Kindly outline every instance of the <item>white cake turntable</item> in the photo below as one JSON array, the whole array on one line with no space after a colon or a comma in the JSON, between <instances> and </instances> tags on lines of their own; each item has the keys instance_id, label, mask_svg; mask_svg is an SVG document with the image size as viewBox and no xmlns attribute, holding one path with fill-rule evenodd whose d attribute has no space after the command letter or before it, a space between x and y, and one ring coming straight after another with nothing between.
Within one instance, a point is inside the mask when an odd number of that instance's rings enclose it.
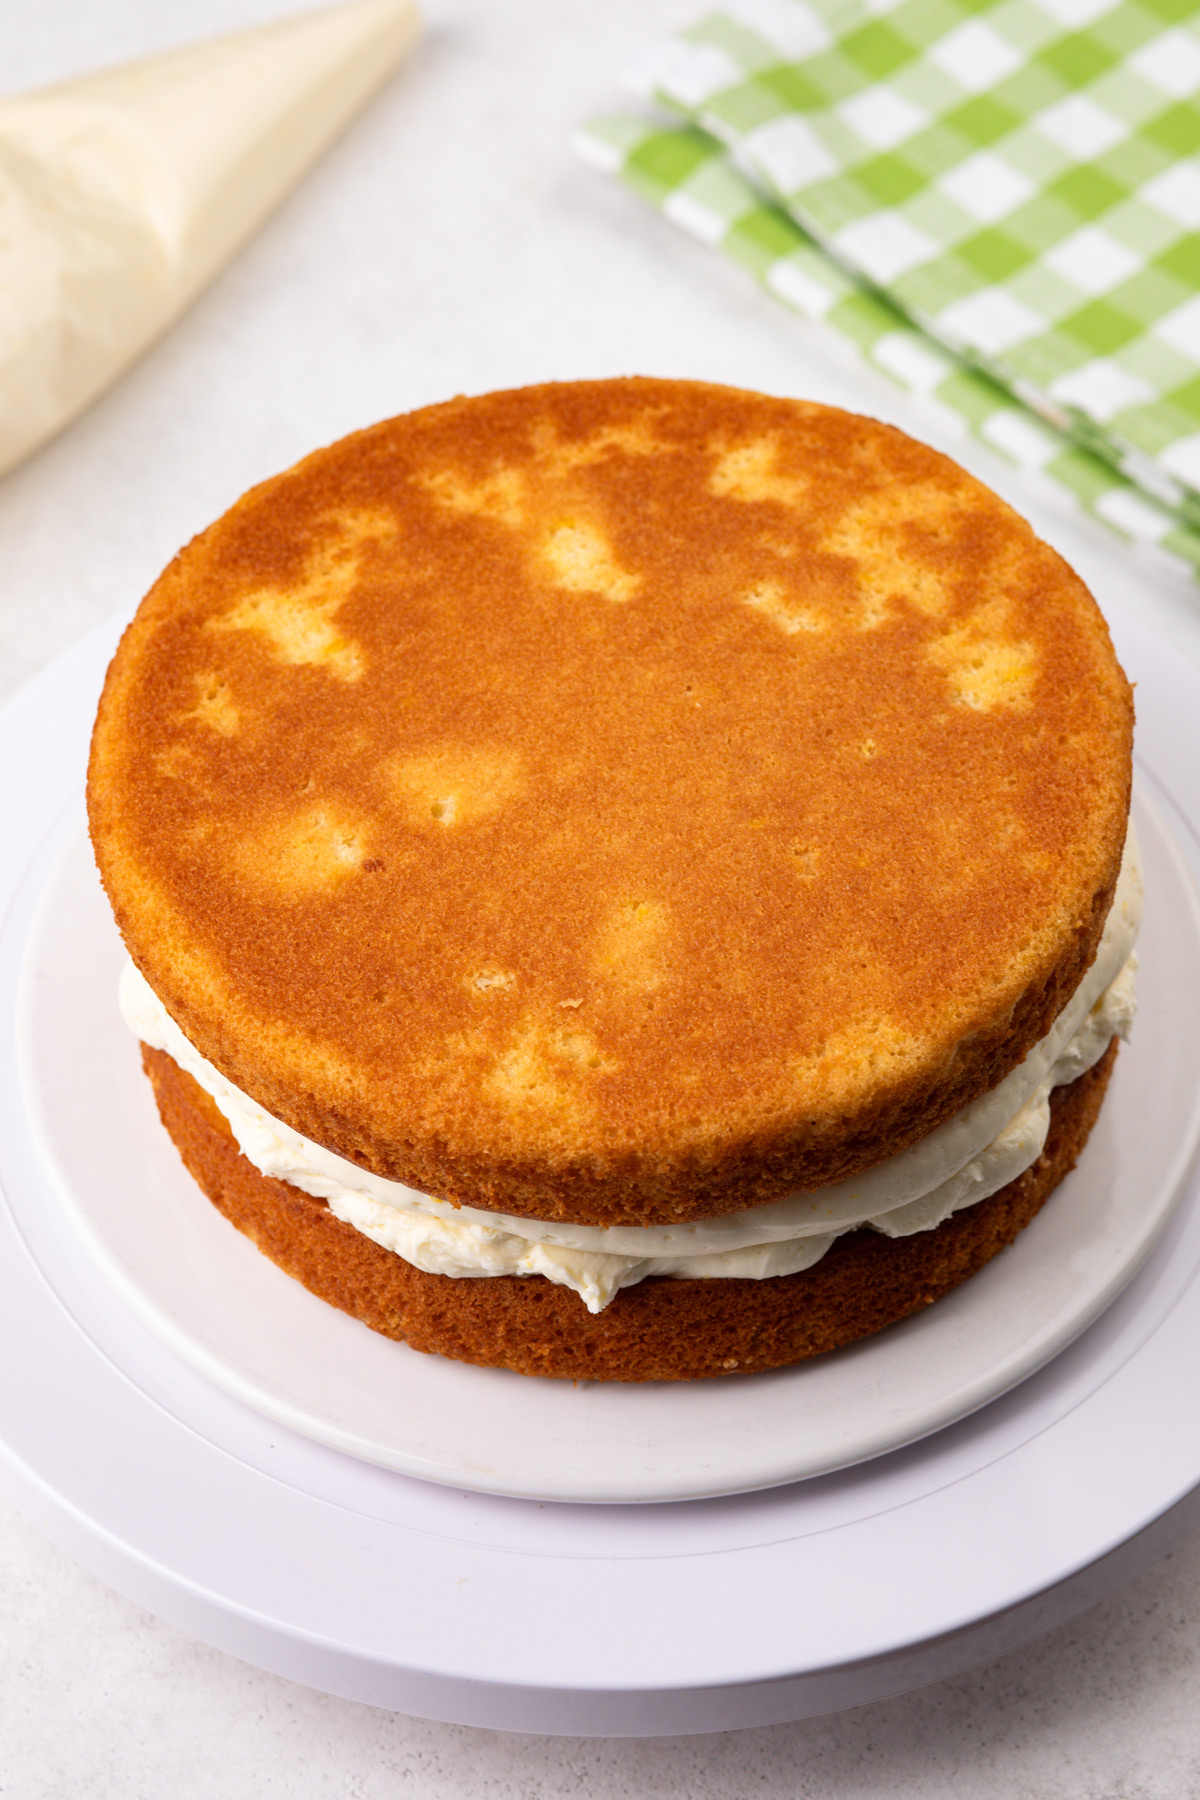
<instances>
[{"instance_id":1,"label":"white cake turntable","mask_svg":"<svg viewBox=\"0 0 1200 1800\"><path fill-rule=\"evenodd\" d=\"M1184 864L1200 872L1200 764L1191 745L1200 678L1142 630L1124 627L1117 647L1138 688L1142 839L1149 872L1142 1015L1081 1168L1013 1249L928 1315L811 1370L682 1389L573 1388L439 1363L377 1340L289 1284L193 1195L156 1123L131 1047L107 1033L106 921L95 909L86 855L72 848L87 735L112 631L95 632L0 714L3 1041L0 1045L0 1323L10 1378L0 1388L0 1475L18 1505L83 1563L157 1613L234 1654L315 1686L404 1712L520 1730L638 1736L763 1724L860 1703L944 1676L1026 1640L1089 1605L1169 1548L1199 1516L1200 1195L1190 1173L1200 1124L1200 917Z\"/></svg>"}]
</instances>

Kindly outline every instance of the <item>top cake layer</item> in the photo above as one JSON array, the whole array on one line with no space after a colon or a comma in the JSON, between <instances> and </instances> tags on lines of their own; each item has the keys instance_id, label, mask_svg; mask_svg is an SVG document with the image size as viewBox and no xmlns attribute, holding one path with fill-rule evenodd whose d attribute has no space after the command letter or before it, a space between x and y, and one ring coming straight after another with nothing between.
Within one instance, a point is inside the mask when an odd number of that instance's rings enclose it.
<instances>
[{"instance_id":1,"label":"top cake layer","mask_svg":"<svg viewBox=\"0 0 1200 1800\"><path fill-rule=\"evenodd\" d=\"M200 1053L281 1120L373 1171L476 1206L575 1223L649 1223L715 1215L844 1178L911 1143L1008 1072L1050 1025L1092 958L1118 872L1129 799L1131 700L1101 617L1082 584L1010 509L953 464L890 428L826 408L693 383L629 380L549 386L454 401L355 434L253 490L177 558L143 603L110 668L93 743L88 800L100 869L133 959Z\"/></svg>"}]
</instances>

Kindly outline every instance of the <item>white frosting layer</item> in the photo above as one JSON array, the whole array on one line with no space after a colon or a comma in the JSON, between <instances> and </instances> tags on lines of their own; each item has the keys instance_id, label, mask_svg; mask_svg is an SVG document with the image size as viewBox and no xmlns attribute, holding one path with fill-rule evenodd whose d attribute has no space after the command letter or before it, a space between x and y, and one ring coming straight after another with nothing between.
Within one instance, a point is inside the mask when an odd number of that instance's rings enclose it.
<instances>
[{"instance_id":1,"label":"white frosting layer","mask_svg":"<svg viewBox=\"0 0 1200 1800\"><path fill-rule=\"evenodd\" d=\"M1141 872L1131 827L1118 887L1095 960L1050 1031L1003 1081L910 1148L852 1179L740 1213L665 1227L586 1227L544 1222L454 1205L362 1170L270 1116L198 1054L131 963L122 974L119 999L126 1022L143 1043L165 1051L209 1093L225 1116L243 1153L264 1174L285 1180L326 1202L337 1217L426 1272L465 1277L537 1273L574 1289L593 1313L603 1309L619 1289L651 1276L757 1279L796 1272L815 1263L841 1234L866 1224L895 1238L935 1227L959 1209L985 1199L1029 1167L1041 1152L1049 1124L1049 1092L1093 1067L1114 1035L1126 1037L1134 1013L1134 945L1142 908Z\"/></svg>"}]
</instances>

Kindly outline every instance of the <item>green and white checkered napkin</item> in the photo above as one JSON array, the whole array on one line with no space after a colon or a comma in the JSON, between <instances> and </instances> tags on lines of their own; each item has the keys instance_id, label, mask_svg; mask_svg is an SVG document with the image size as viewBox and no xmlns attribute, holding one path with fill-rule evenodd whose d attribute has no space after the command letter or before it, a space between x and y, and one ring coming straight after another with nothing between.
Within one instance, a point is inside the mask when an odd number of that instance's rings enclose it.
<instances>
[{"instance_id":1,"label":"green and white checkered napkin","mask_svg":"<svg viewBox=\"0 0 1200 1800\"><path fill-rule=\"evenodd\" d=\"M1017 0L738 0L643 58L635 85L694 122L666 128L626 117L597 121L580 140L585 155L620 173L678 223L750 265L769 289L798 310L838 325L879 368L935 400L1014 461L1044 469L1120 532L1200 567L1200 164L1200 22L1189 0Z\"/></svg>"}]
</instances>

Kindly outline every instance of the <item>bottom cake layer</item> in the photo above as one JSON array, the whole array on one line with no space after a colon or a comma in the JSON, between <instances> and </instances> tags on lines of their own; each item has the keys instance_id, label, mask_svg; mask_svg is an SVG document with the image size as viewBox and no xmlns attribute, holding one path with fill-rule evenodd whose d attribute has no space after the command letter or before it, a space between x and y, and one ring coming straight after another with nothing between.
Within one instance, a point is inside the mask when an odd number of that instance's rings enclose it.
<instances>
[{"instance_id":1,"label":"bottom cake layer","mask_svg":"<svg viewBox=\"0 0 1200 1800\"><path fill-rule=\"evenodd\" d=\"M574 1292L536 1275L456 1279L419 1270L334 1217L323 1202L280 1180L264 1176L241 1154L224 1119L208 1095L163 1052L143 1047L143 1058L164 1124L190 1172L213 1203L276 1264L320 1297L385 1335L450 1358L529 1374L572 1379L635 1381L688 1379L766 1370L802 1361L866 1337L925 1307L976 1272L1013 1241L1076 1162L1096 1119L1116 1055L1116 1039L1093 1069L1052 1093L1050 1129L1044 1151L1030 1168L989 1198L954 1215L935 1229L894 1240L868 1228L846 1234L813 1268L766 1280L650 1278L619 1293L602 1313L591 1315Z\"/></svg>"}]
</instances>

